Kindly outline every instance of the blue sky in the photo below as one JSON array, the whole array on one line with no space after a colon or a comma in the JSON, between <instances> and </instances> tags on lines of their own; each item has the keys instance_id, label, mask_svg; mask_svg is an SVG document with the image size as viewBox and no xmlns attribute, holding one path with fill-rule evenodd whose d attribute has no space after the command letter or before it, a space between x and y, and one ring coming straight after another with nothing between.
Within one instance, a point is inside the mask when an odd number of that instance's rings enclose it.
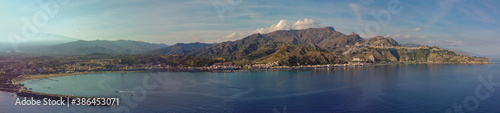
<instances>
[{"instance_id":1,"label":"blue sky","mask_svg":"<svg viewBox=\"0 0 500 113\"><path fill-rule=\"evenodd\" d=\"M83 1L69 0L31 0L3 0L0 6L0 34L3 34L2 42L10 42L9 35L11 33L23 36L23 29L27 29L25 20L33 23L33 18L38 18L38 26L34 25L38 31L27 33L36 34L50 34L84 40L117 40L121 39L170 44L194 42L205 42L209 43L240 39L257 32L257 29L262 28L263 33L287 28L296 29L330 26L345 34L356 32L364 38L370 38L374 36L389 36L402 43L413 43L429 45L435 45L446 48L458 49L481 55L500 54L500 47L499 30L500 10L496 7L500 5L499 0L484 0L480 1L464 0L382 0L378 1L372 0L293 0L178 0L121 0L117 1L103 0L87 0ZM386 25L378 21L370 12L390 11L389 3L400 3L397 8L402 8L399 13L389 13L390 19ZM18 41L25 42L50 39L37 35L32 37L20 37ZM43 9L43 4L49 4L49 8L56 9L56 12L50 13ZM368 27L373 31L380 30L380 32L368 34L364 29L370 25L377 27ZM361 32L355 29L356 27L360 28ZM388 20L383 15L383 20Z\"/></svg>"}]
</instances>

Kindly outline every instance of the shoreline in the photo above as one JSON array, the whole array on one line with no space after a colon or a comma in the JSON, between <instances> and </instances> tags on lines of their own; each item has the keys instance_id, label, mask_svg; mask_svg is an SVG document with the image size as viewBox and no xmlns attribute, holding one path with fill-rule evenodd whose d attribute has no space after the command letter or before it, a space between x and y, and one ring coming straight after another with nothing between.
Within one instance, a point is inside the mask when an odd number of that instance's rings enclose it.
<instances>
[{"instance_id":1,"label":"shoreline","mask_svg":"<svg viewBox=\"0 0 500 113\"><path fill-rule=\"evenodd\" d=\"M315 69L327 68L346 67L364 67L379 66L399 64L445 64L449 65L453 64L468 65L478 65L495 64L495 62L489 62L469 63L461 63L441 62L442 63L436 62L406 62L402 63L388 63L374 64L359 66L343 66L323 67L301 67L281 68L257 69L247 69L227 70L221 70L201 71L146 71L148 70L140 71L109 71L89 72L68 73L44 74L32 75L22 75L16 78L20 80L17 80L13 83L17 85L27 80L46 79L57 77L71 76L76 75L92 74L107 73L124 73L145 72L224 72L245 71L266 71L271 70L269 71L290 70L294 70Z\"/></svg>"},{"instance_id":2,"label":"shoreline","mask_svg":"<svg viewBox=\"0 0 500 113\"><path fill-rule=\"evenodd\" d=\"M429 62L411 63L407 62L405 63L391 63L375 64L360 66L345 66L323 67L300 67L290 68L278 69L274 68L266 69L250 69L228 70L222 70L200 71L145 71L109 71L89 72L67 73L48 74L28 75L22 75L16 78L15 77L16 81L13 82L12 86L21 86L16 88L14 87L9 88L5 89L1 89L0 92L15 93L16 93L16 95L20 94L29 95L35 95L40 98L45 97L51 97L51 98L55 95L69 97L76 97L72 95L66 95L53 94L38 92L27 91L27 88L22 84L21 83L28 80L47 79L58 77L89 74L110 73L124 73L147 72L224 72L247 71L278 71L283 70L287 71L294 70L320 69L327 68L350 67L364 67L383 66L387 65L410 64L445 64L449 65L453 64L472 65L478 65L495 64L494 62L480 63L437 63ZM92 98L90 97L80 97L83 98Z\"/></svg>"},{"instance_id":3,"label":"shoreline","mask_svg":"<svg viewBox=\"0 0 500 113\"><path fill-rule=\"evenodd\" d=\"M71 76L76 75L92 74L107 73L120 73L137 72L151 72L149 71L103 71L101 72L88 72L70 73L63 73L51 74L47 74L29 75L22 75L17 78L18 80L15 81L14 84L19 84L25 81L29 80L46 79L57 77Z\"/></svg>"}]
</instances>

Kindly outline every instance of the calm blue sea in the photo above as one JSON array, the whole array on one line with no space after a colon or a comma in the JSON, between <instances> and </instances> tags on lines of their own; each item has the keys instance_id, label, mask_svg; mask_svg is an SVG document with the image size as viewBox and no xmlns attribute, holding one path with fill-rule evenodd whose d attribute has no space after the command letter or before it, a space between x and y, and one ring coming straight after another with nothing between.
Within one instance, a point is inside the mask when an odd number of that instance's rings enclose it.
<instances>
[{"instance_id":1,"label":"calm blue sea","mask_svg":"<svg viewBox=\"0 0 500 113\"><path fill-rule=\"evenodd\" d=\"M119 112L123 111L136 112L236 112L240 113L245 112L263 113L304 112L311 113L326 112L444 112L449 109L453 111L462 110L466 112L500 112L500 68L494 64L484 65L455 65L427 64L411 65L401 64L397 65L371 66L367 67L341 67L337 68L285 71L237 71L228 73L218 72L157 72L88 74L53 78L49 79L24 81L25 86L39 92L84 96L107 97L118 97L122 100L119 106L107 107L79 106L14 106L16 98L10 93L0 93L0 113L60 112ZM453 109L454 105L462 108Z\"/></svg>"}]
</instances>

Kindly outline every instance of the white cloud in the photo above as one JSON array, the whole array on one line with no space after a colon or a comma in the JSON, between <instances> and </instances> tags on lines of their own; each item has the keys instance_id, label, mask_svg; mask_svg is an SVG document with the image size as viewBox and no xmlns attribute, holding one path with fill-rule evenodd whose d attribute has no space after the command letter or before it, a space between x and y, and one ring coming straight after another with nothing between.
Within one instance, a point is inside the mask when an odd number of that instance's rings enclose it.
<instances>
[{"instance_id":1,"label":"white cloud","mask_svg":"<svg viewBox=\"0 0 500 113\"><path fill-rule=\"evenodd\" d=\"M292 29L291 24L286 21L288 20L281 20L276 24L274 24L267 28L259 28L254 31L254 33L267 33L279 30L290 30ZM308 18L303 19L305 20L299 20L292 25L293 27L293 29L300 29L315 28L319 28L324 26L320 23Z\"/></svg>"},{"instance_id":2,"label":"white cloud","mask_svg":"<svg viewBox=\"0 0 500 113\"><path fill-rule=\"evenodd\" d=\"M320 23L316 22L315 21L311 19L305 18L304 21L300 20L298 20L294 25L293 23L293 28L296 29L300 29L315 28L319 28L324 26Z\"/></svg>"},{"instance_id":3,"label":"white cloud","mask_svg":"<svg viewBox=\"0 0 500 113\"><path fill-rule=\"evenodd\" d=\"M386 37L397 38L409 38L412 36L408 34L407 35L395 34L393 35L389 34L387 35L386 36Z\"/></svg>"},{"instance_id":4,"label":"white cloud","mask_svg":"<svg viewBox=\"0 0 500 113\"><path fill-rule=\"evenodd\" d=\"M400 38L402 36L399 34L395 34L393 35L389 34L385 36L387 37L396 38Z\"/></svg>"},{"instance_id":5,"label":"white cloud","mask_svg":"<svg viewBox=\"0 0 500 113\"><path fill-rule=\"evenodd\" d=\"M198 42L203 43L206 41L198 35L197 34L193 34L192 38L194 42Z\"/></svg>"},{"instance_id":6,"label":"white cloud","mask_svg":"<svg viewBox=\"0 0 500 113\"><path fill-rule=\"evenodd\" d=\"M431 40L430 39L427 43L428 45L429 43L429 45L438 43L438 42Z\"/></svg>"},{"instance_id":7,"label":"white cloud","mask_svg":"<svg viewBox=\"0 0 500 113\"><path fill-rule=\"evenodd\" d=\"M238 36L236 32L234 32L228 35L223 37L223 39L233 39L243 35L241 32Z\"/></svg>"},{"instance_id":8,"label":"white cloud","mask_svg":"<svg viewBox=\"0 0 500 113\"><path fill-rule=\"evenodd\" d=\"M376 36L372 35L360 35L360 37L365 38L372 38Z\"/></svg>"},{"instance_id":9,"label":"white cloud","mask_svg":"<svg viewBox=\"0 0 500 113\"><path fill-rule=\"evenodd\" d=\"M456 45L463 45L464 44L463 41L449 40L444 41L449 45L455 46Z\"/></svg>"},{"instance_id":10,"label":"white cloud","mask_svg":"<svg viewBox=\"0 0 500 113\"><path fill-rule=\"evenodd\" d=\"M408 32L419 31L422 29L420 28L412 28L414 29L409 29L404 31L404 32Z\"/></svg>"},{"instance_id":11,"label":"white cloud","mask_svg":"<svg viewBox=\"0 0 500 113\"><path fill-rule=\"evenodd\" d=\"M259 28L253 33L267 33L279 30L290 30L291 28L289 23L285 20L281 20L277 23L279 24L274 24L267 28Z\"/></svg>"},{"instance_id":12,"label":"white cloud","mask_svg":"<svg viewBox=\"0 0 500 113\"><path fill-rule=\"evenodd\" d=\"M410 38L410 37L409 33L408 35L405 35L402 37L406 38Z\"/></svg>"},{"instance_id":13,"label":"white cloud","mask_svg":"<svg viewBox=\"0 0 500 113\"><path fill-rule=\"evenodd\" d=\"M244 34L242 33L238 33L234 32L228 35L224 36L223 37L216 40L209 42L211 43L218 42L216 43L220 42L233 41L240 39L244 37Z\"/></svg>"}]
</instances>

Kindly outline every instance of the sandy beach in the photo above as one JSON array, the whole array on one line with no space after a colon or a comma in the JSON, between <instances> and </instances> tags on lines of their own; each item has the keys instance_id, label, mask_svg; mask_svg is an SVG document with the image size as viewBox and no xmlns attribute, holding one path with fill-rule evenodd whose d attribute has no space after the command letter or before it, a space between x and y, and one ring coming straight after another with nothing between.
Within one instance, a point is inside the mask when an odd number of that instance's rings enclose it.
<instances>
[{"instance_id":1,"label":"sandy beach","mask_svg":"<svg viewBox=\"0 0 500 113\"><path fill-rule=\"evenodd\" d=\"M29 80L42 79L46 79L56 77L70 76L75 75L91 74L102 73L123 73L140 72L150 72L148 71L105 71L101 72L85 72L71 73L67 73L49 74L31 75L24 75L20 76L18 81L14 82L14 84L18 84L23 82L24 81Z\"/></svg>"}]
</instances>

